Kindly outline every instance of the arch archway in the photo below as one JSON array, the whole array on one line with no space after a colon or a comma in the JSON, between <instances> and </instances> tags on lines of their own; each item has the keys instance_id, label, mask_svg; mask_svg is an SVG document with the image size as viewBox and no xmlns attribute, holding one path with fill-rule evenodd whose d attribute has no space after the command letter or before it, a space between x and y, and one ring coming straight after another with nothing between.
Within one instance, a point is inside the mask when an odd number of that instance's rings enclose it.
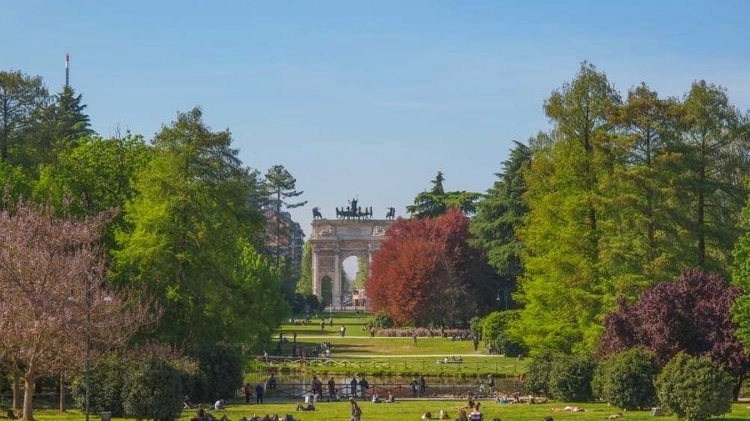
<instances>
[{"instance_id":1,"label":"arch archway","mask_svg":"<svg viewBox=\"0 0 750 421\"><path fill-rule=\"evenodd\" d=\"M386 238L385 233L387 229L395 221L388 219L379 220L371 219L341 219L337 220L317 219L312 222L312 234L310 238L312 249L313 294L321 297L323 292L321 287L324 277L332 278L332 297L334 306L341 306L343 298L342 276L344 259L353 256L371 263L373 254L378 250L381 244Z\"/></svg>"}]
</instances>

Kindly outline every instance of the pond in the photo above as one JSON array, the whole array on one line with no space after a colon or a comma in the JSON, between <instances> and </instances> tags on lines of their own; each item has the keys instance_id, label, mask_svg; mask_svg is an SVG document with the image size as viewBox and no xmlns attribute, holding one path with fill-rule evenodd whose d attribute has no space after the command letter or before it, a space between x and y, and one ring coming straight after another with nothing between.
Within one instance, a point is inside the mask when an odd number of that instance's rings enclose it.
<instances>
[{"instance_id":1,"label":"pond","mask_svg":"<svg viewBox=\"0 0 750 421\"><path fill-rule=\"evenodd\" d=\"M416 377L390 376L364 376L369 384L368 399L374 392L383 397L390 391L395 398L434 397L447 397L466 398L470 395L484 397L490 396L493 392L489 390L486 377L433 377L424 376L425 382L424 392L420 392L419 384L420 378ZM311 392L314 374L282 374L274 374L275 388L269 385L266 392L268 397L274 397L294 399L302 399L307 394ZM329 396L328 381L333 380L335 390L340 398L348 398L352 393L351 383L352 375L333 374L319 377L323 384L323 398L327 400ZM500 378L494 377L495 391L501 394L523 393L522 382L515 378L508 377ZM266 383L270 377L266 374L257 374L249 377L251 384ZM413 380L417 382L417 389L415 394L411 384ZM357 397L362 397L358 386L357 391ZM363 376L356 376L357 383Z\"/></svg>"}]
</instances>

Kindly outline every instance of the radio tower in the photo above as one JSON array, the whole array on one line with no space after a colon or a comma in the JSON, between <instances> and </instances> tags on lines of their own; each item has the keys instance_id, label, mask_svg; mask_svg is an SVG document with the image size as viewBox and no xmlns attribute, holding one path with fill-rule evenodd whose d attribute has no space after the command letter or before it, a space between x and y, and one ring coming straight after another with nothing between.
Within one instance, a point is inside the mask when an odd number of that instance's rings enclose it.
<instances>
[{"instance_id":1,"label":"radio tower","mask_svg":"<svg viewBox=\"0 0 750 421\"><path fill-rule=\"evenodd\" d=\"M66 53L65 62L65 87L67 88L69 85L69 60L70 62L69 54Z\"/></svg>"}]
</instances>

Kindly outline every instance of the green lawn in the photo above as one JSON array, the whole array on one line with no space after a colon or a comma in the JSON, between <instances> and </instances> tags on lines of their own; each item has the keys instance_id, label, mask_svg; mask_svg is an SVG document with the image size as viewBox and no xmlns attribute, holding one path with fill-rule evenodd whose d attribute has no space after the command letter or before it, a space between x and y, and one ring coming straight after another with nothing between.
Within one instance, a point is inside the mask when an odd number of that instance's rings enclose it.
<instances>
[{"instance_id":1,"label":"green lawn","mask_svg":"<svg viewBox=\"0 0 750 421\"><path fill-rule=\"evenodd\" d=\"M334 347L331 361L309 360L303 362L278 362L266 367L286 371L301 371L325 374L332 373L359 373L373 375L396 375L409 376L415 374L421 374L431 376L473 376L493 373L499 376L515 377L526 370L527 361L488 354L482 346L475 350L471 341L455 341L437 336L431 337L419 337L415 346L412 337L386 337L380 336L370 337L364 327L370 320L370 314L348 311L333 313L333 327L329 323L329 313L322 314L326 323L321 332L320 317L311 319L310 324L302 325L286 323L282 325L279 333L290 341L282 346L283 355L290 355L295 333L297 343L309 350L324 342L330 342ZM461 356L462 364L445 364L436 362ZM341 325L346 326L346 333L344 337L340 336L339 329Z\"/></svg>"},{"instance_id":2,"label":"green lawn","mask_svg":"<svg viewBox=\"0 0 750 421\"><path fill-rule=\"evenodd\" d=\"M507 421L540 421L547 416L552 416L555 421L604 421L609 415L621 412L604 404L578 404L587 411L575 413L555 411L566 406L562 403L555 403L531 405L497 405L492 400L482 401L482 411L486 421L492 421L494 417ZM277 414L281 417L288 413L303 421L348 421L350 405L346 402L319 403L315 412L295 412L296 403L288 403L268 403L260 405L230 404L227 409L219 411L209 411L219 418L225 414L231 421L238 421L242 416L249 417L253 415ZM464 401L450 400L400 400L393 404L360 402L363 413L362 421L420 421L420 416L425 412L438 413L441 409L447 411L451 421L455 418L457 412L456 407L463 406ZM83 415L77 412L71 412L60 414L54 411L45 410L35 412L35 420L40 421L83 421ZM745 421L750 419L750 411L746 403L733 404L732 412L720 418L725 421ZM622 421L655 421L648 411L622 412ZM188 420L194 416L195 411L191 410L184 413L180 420ZM677 417L671 416L656 418L668 421L675 421ZM99 417L91 415L92 421L99 421Z\"/></svg>"}]
</instances>

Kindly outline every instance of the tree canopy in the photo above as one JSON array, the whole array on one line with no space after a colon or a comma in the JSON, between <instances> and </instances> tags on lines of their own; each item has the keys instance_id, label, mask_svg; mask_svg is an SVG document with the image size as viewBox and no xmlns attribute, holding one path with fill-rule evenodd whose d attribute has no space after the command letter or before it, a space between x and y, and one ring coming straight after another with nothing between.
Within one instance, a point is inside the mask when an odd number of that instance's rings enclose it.
<instances>
[{"instance_id":1,"label":"tree canopy","mask_svg":"<svg viewBox=\"0 0 750 421\"><path fill-rule=\"evenodd\" d=\"M383 311L399 324L438 325L449 325L460 321L466 322L480 311L485 311L495 304L494 288L490 281L491 272L478 251L469 245L468 219L459 209L452 209L442 216L409 220L399 219L386 231L387 238L373 258L370 277L366 285L372 310L376 312Z\"/></svg>"},{"instance_id":2,"label":"tree canopy","mask_svg":"<svg viewBox=\"0 0 750 421\"><path fill-rule=\"evenodd\" d=\"M629 302L623 298L619 302L617 308L604 319L605 330L598 345L599 352L607 356L638 346L653 352L660 364L664 364L681 352L696 356L707 355L715 362L725 365L739 385L750 368L750 358L736 334L731 314L731 307L740 295L740 289L730 285L717 275L705 273L697 269L684 271L676 280L662 282L643 292L637 301Z\"/></svg>"}]
</instances>

